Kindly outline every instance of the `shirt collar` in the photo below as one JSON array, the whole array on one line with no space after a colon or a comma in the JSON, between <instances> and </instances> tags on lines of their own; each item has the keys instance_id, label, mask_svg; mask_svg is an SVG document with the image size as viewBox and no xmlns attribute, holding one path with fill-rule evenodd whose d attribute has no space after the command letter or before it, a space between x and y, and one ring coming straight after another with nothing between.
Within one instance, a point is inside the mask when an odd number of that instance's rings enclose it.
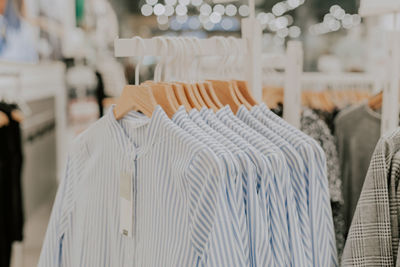
<instances>
[{"instance_id":1,"label":"shirt collar","mask_svg":"<svg viewBox=\"0 0 400 267\"><path fill-rule=\"evenodd\" d=\"M241 105L238 110L236 115L239 119L242 116L247 116L249 115L249 111L247 109L244 105Z\"/></svg>"},{"instance_id":2,"label":"shirt collar","mask_svg":"<svg viewBox=\"0 0 400 267\"><path fill-rule=\"evenodd\" d=\"M184 106L180 106L175 114L173 115L172 120L174 122L178 122L184 119L185 118L187 118L187 115L186 110Z\"/></svg>"},{"instance_id":3,"label":"shirt collar","mask_svg":"<svg viewBox=\"0 0 400 267\"><path fill-rule=\"evenodd\" d=\"M108 112L106 116L111 134L118 147L132 159L137 159L147 152L161 137L161 133L166 130L169 119L161 107L157 105L153 113L151 119L142 114L134 111L129 112L126 116L119 121L116 120L113 111L116 105L113 105ZM138 133L136 137L132 135L141 128L146 126L145 135Z\"/></svg>"}]
</instances>

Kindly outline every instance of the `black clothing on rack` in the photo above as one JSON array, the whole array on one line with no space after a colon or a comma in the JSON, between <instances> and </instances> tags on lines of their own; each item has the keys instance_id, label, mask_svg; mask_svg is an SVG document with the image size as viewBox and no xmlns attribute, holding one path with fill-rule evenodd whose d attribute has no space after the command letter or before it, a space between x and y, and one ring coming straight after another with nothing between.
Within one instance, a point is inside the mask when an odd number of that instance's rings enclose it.
<instances>
[{"instance_id":1,"label":"black clothing on rack","mask_svg":"<svg viewBox=\"0 0 400 267\"><path fill-rule=\"evenodd\" d=\"M8 125L0 128L0 238L0 266L9 266L10 262L11 249L13 241L22 241L23 237L23 225L24 221L23 210L23 204L21 180L22 162L23 162L21 138L20 126L18 122L14 120L11 115L12 111L16 109L16 105L4 103L0 103L0 110L6 114L10 121Z\"/></svg>"}]
</instances>

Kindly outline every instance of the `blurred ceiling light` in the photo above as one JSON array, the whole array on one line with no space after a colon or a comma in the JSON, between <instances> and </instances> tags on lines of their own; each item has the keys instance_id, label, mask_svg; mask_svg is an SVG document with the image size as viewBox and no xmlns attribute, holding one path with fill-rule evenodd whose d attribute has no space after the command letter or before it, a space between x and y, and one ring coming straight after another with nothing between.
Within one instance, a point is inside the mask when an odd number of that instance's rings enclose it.
<instances>
[{"instance_id":1,"label":"blurred ceiling light","mask_svg":"<svg viewBox=\"0 0 400 267\"><path fill-rule=\"evenodd\" d=\"M144 4L141 8L141 12L143 16L148 16L152 15L153 11L153 7L152 6L148 4Z\"/></svg>"},{"instance_id":2,"label":"blurred ceiling light","mask_svg":"<svg viewBox=\"0 0 400 267\"><path fill-rule=\"evenodd\" d=\"M182 29L182 24L181 24L176 20L175 19L171 21L170 26L172 30L177 31L181 29Z\"/></svg>"},{"instance_id":3,"label":"blurred ceiling light","mask_svg":"<svg viewBox=\"0 0 400 267\"><path fill-rule=\"evenodd\" d=\"M268 24L269 20L268 15L264 12L260 12L262 13L257 14L257 18L262 25Z\"/></svg>"},{"instance_id":4,"label":"blurred ceiling light","mask_svg":"<svg viewBox=\"0 0 400 267\"><path fill-rule=\"evenodd\" d=\"M330 22L335 20L335 17L331 14L325 14L323 21L325 23L332 23Z\"/></svg>"},{"instance_id":5,"label":"blurred ceiling light","mask_svg":"<svg viewBox=\"0 0 400 267\"><path fill-rule=\"evenodd\" d=\"M169 26L168 22L167 24L158 24L158 28L163 31L168 30Z\"/></svg>"},{"instance_id":6,"label":"blurred ceiling light","mask_svg":"<svg viewBox=\"0 0 400 267\"><path fill-rule=\"evenodd\" d=\"M247 17L249 15L250 11L249 6L247 5L241 5L239 8L239 12L240 16L245 17Z\"/></svg>"},{"instance_id":7,"label":"blurred ceiling light","mask_svg":"<svg viewBox=\"0 0 400 267\"><path fill-rule=\"evenodd\" d=\"M278 30L278 28L276 24L276 20L273 20L269 22L268 26L270 30L274 32Z\"/></svg>"},{"instance_id":8,"label":"blurred ceiling light","mask_svg":"<svg viewBox=\"0 0 400 267\"><path fill-rule=\"evenodd\" d=\"M192 5L197 7L200 6L203 2L203 0L191 0Z\"/></svg>"},{"instance_id":9,"label":"blurred ceiling light","mask_svg":"<svg viewBox=\"0 0 400 267\"><path fill-rule=\"evenodd\" d=\"M230 18L224 18L221 23L222 28L225 30L227 30L227 31L232 29L234 25L232 19Z\"/></svg>"},{"instance_id":10,"label":"blurred ceiling light","mask_svg":"<svg viewBox=\"0 0 400 267\"><path fill-rule=\"evenodd\" d=\"M353 20L351 15L350 14L346 14L342 20L342 24L344 28L348 29L351 28L352 24L353 24Z\"/></svg>"},{"instance_id":11,"label":"blurred ceiling light","mask_svg":"<svg viewBox=\"0 0 400 267\"><path fill-rule=\"evenodd\" d=\"M189 20L188 24L190 29L194 30L198 30L200 28L201 24L198 18L196 17L191 17Z\"/></svg>"},{"instance_id":12,"label":"blurred ceiling light","mask_svg":"<svg viewBox=\"0 0 400 267\"><path fill-rule=\"evenodd\" d=\"M164 25L162 24L168 24L169 19L168 18L166 15L159 15L161 16L157 16L157 20L158 24Z\"/></svg>"},{"instance_id":13,"label":"blurred ceiling light","mask_svg":"<svg viewBox=\"0 0 400 267\"><path fill-rule=\"evenodd\" d=\"M204 22L203 26L205 30L210 31L214 28L214 24L210 21L209 21L205 23Z\"/></svg>"},{"instance_id":14,"label":"blurred ceiling light","mask_svg":"<svg viewBox=\"0 0 400 267\"><path fill-rule=\"evenodd\" d=\"M293 24L294 22L294 18L290 15L285 15L284 17L287 19L288 23L289 26Z\"/></svg>"},{"instance_id":15,"label":"blurred ceiling light","mask_svg":"<svg viewBox=\"0 0 400 267\"><path fill-rule=\"evenodd\" d=\"M235 6L236 5L230 4L226 6L225 11L226 15L229 16L235 16L237 13L237 7Z\"/></svg>"},{"instance_id":16,"label":"blurred ceiling light","mask_svg":"<svg viewBox=\"0 0 400 267\"><path fill-rule=\"evenodd\" d=\"M207 4L202 4L204 5L201 5L200 9L200 13L204 15L210 15L212 11L212 10L211 6Z\"/></svg>"},{"instance_id":17,"label":"blurred ceiling light","mask_svg":"<svg viewBox=\"0 0 400 267\"><path fill-rule=\"evenodd\" d=\"M335 20L333 21L331 21L328 25L328 26L331 31L337 31L339 30L341 25L339 21Z\"/></svg>"},{"instance_id":18,"label":"blurred ceiling light","mask_svg":"<svg viewBox=\"0 0 400 267\"><path fill-rule=\"evenodd\" d=\"M174 6L177 2L177 0L165 0L165 4L167 5Z\"/></svg>"},{"instance_id":19,"label":"blurred ceiling light","mask_svg":"<svg viewBox=\"0 0 400 267\"><path fill-rule=\"evenodd\" d=\"M357 14L353 14L352 17L352 21L354 26L356 26L360 24L361 22L361 16Z\"/></svg>"},{"instance_id":20,"label":"blurred ceiling light","mask_svg":"<svg viewBox=\"0 0 400 267\"><path fill-rule=\"evenodd\" d=\"M190 4L190 0L178 0L179 4L186 6Z\"/></svg>"},{"instance_id":21,"label":"blurred ceiling light","mask_svg":"<svg viewBox=\"0 0 400 267\"><path fill-rule=\"evenodd\" d=\"M291 26L289 29L289 37L292 38L296 38L300 37L301 33L301 29L297 26Z\"/></svg>"},{"instance_id":22,"label":"blurred ceiling light","mask_svg":"<svg viewBox=\"0 0 400 267\"><path fill-rule=\"evenodd\" d=\"M287 2L290 8L294 9L298 7L300 5L300 1L298 0L288 0Z\"/></svg>"},{"instance_id":23,"label":"blurred ceiling light","mask_svg":"<svg viewBox=\"0 0 400 267\"><path fill-rule=\"evenodd\" d=\"M280 17L276 19L275 22L276 25L278 29L282 29L287 27L288 25L288 19L285 17Z\"/></svg>"},{"instance_id":24,"label":"blurred ceiling light","mask_svg":"<svg viewBox=\"0 0 400 267\"><path fill-rule=\"evenodd\" d=\"M173 15L175 11L173 6L168 5L166 6L165 7L165 11L164 15L168 16L172 16Z\"/></svg>"},{"instance_id":25,"label":"blurred ceiling light","mask_svg":"<svg viewBox=\"0 0 400 267\"><path fill-rule=\"evenodd\" d=\"M207 15L200 14L198 17L199 21L204 24L205 23L208 21L209 21L209 16Z\"/></svg>"},{"instance_id":26,"label":"blurred ceiling light","mask_svg":"<svg viewBox=\"0 0 400 267\"><path fill-rule=\"evenodd\" d=\"M178 4L175 9L176 14L182 16L187 14L187 10L188 11L186 6Z\"/></svg>"},{"instance_id":27,"label":"blurred ceiling light","mask_svg":"<svg viewBox=\"0 0 400 267\"><path fill-rule=\"evenodd\" d=\"M187 22L188 18L188 17L187 15L183 15L181 16L176 16L176 20L179 22L177 23L184 24Z\"/></svg>"},{"instance_id":28,"label":"blurred ceiling light","mask_svg":"<svg viewBox=\"0 0 400 267\"><path fill-rule=\"evenodd\" d=\"M215 24L219 23L221 20L221 15L219 13L215 12L213 12L210 16L210 21Z\"/></svg>"},{"instance_id":29,"label":"blurred ceiling light","mask_svg":"<svg viewBox=\"0 0 400 267\"><path fill-rule=\"evenodd\" d=\"M338 12L336 11L341 9L342 8L338 5L333 5L329 8L331 9L329 10L332 15L336 12Z\"/></svg>"},{"instance_id":30,"label":"blurred ceiling light","mask_svg":"<svg viewBox=\"0 0 400 267\"><path fill-rule=\"evenodd\" d=\"M280 2L276 4L272 7L272 13L276 16L280 16L284 14L287 10L285 4L282 2Z\"/></svg>"},{"instance_id":31,"label":"blurred ceiling light","mask_svg":"<svg viewBox=\"0 0 400 267\"><path fill-rule=\"evenodd\" d=\"M336 18L337 19L341 20L343 18L345 14L345 10L341 8L341 7L337 5L333 5L330 9L330 14Z\"/></svg>"},{"instance_id":32,"label":"blurred ceiling light","mask_svg":"<svg viewBox=\"0 0 400 267\"><path fill-rule=\"evenodd\" d=\"M156 4L154 7L154 14L158 16L161 15L163 15L165 12L165 6L161 4Z\"/></svg>"},{"instance_id":33,"label":"blurred ceiling light","mask_svg":"<svg viewBox=\"0 0 400 267\"><path fill-rule=\"evenodd\" d=\"M218 4L213 7L213 11L220 14L220 15L224 15L225 11L225 7L223 5L219 4Z\"/></svg>"},{"instance_id":34,"label":"blurred ceiling light","mask_svg":"<svg viewBox=\"0 0 400 267\"><path fill-rule=\"evenodd\" d=\"M158 3L158 0L146 0L146 3L150 5L154 5Z\"/></svg>"},{"instance_id":35,"label":"blurred ceiling light","mask_svg":"<svg viewBox=\"0 0 400 267\"><path fill-rule=\"evenodd\" d=\"M283 29L279 29L277 32L277 35L282 38L286 38L289 34L289 32L288 28L281 28Z\"/></svg>"}]
</instances>

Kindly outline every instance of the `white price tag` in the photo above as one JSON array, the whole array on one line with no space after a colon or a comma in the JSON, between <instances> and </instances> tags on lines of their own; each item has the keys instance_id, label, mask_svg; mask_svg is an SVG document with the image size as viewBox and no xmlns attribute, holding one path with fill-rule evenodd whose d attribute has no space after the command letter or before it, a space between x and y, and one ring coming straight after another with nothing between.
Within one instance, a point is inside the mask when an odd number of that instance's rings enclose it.
<instances>
[{"instance_id":1,"label":"white price tag","mask_svg":"<svg viewBox=\"0 0 400 267\"><path fill-rule=\"evenodd\" d=\"M128 237L132 237L133 227L133 197L132 178L132 174L125 172L121 174L120 181L120 230L121 234Z\"/></svg>"}]
</instances>

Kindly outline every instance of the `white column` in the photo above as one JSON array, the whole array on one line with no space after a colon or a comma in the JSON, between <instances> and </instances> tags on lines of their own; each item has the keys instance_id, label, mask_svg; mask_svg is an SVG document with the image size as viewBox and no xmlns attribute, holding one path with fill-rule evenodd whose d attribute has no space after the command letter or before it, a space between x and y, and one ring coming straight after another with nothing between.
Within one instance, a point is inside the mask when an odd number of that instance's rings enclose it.
<instances>
[{"instance_id":1,"label":"white column","mask_svg":"<svg viewBox=\"0 0 400 267\"><path fill-rule=\"evenodd\" d=\"M382 115L381 128L381 135L385 134L392 131L398 127L399 121L399 81L400 77L399 39L400 31L393 31L389 33L389 49L388 70L387 72L389 76L388 80L390 85L385 85L383 93Z\"/></svg>"},{"instance_id":2,"label":"white column","mask_svg":"<svg viewBox=\"0 0 400 267\"><path fill-rule=\"evenodd\" d=\"M301 111L301 79L303 68L303 53L302 46L301 42L297 41L289 41L287 46L285 68L284 93L284 103L283 118L288 122L294 126L298 128L300 127Z\"/></svg>"},{"instance_id":3,"label":"white column","mask_svg":"<svg viewBox=\"0 0 400 267\"><path fill-rule=\"evenodd\" d=\"M262 67L261 63L262 59L262 30L260 22L254 18L247 18L242 20L242 38L247 39L247 49L248 49L244 63L244 69L246 73L246 78L254 96L257 101L262 101Z\"/></svg>"}]
</instances>

